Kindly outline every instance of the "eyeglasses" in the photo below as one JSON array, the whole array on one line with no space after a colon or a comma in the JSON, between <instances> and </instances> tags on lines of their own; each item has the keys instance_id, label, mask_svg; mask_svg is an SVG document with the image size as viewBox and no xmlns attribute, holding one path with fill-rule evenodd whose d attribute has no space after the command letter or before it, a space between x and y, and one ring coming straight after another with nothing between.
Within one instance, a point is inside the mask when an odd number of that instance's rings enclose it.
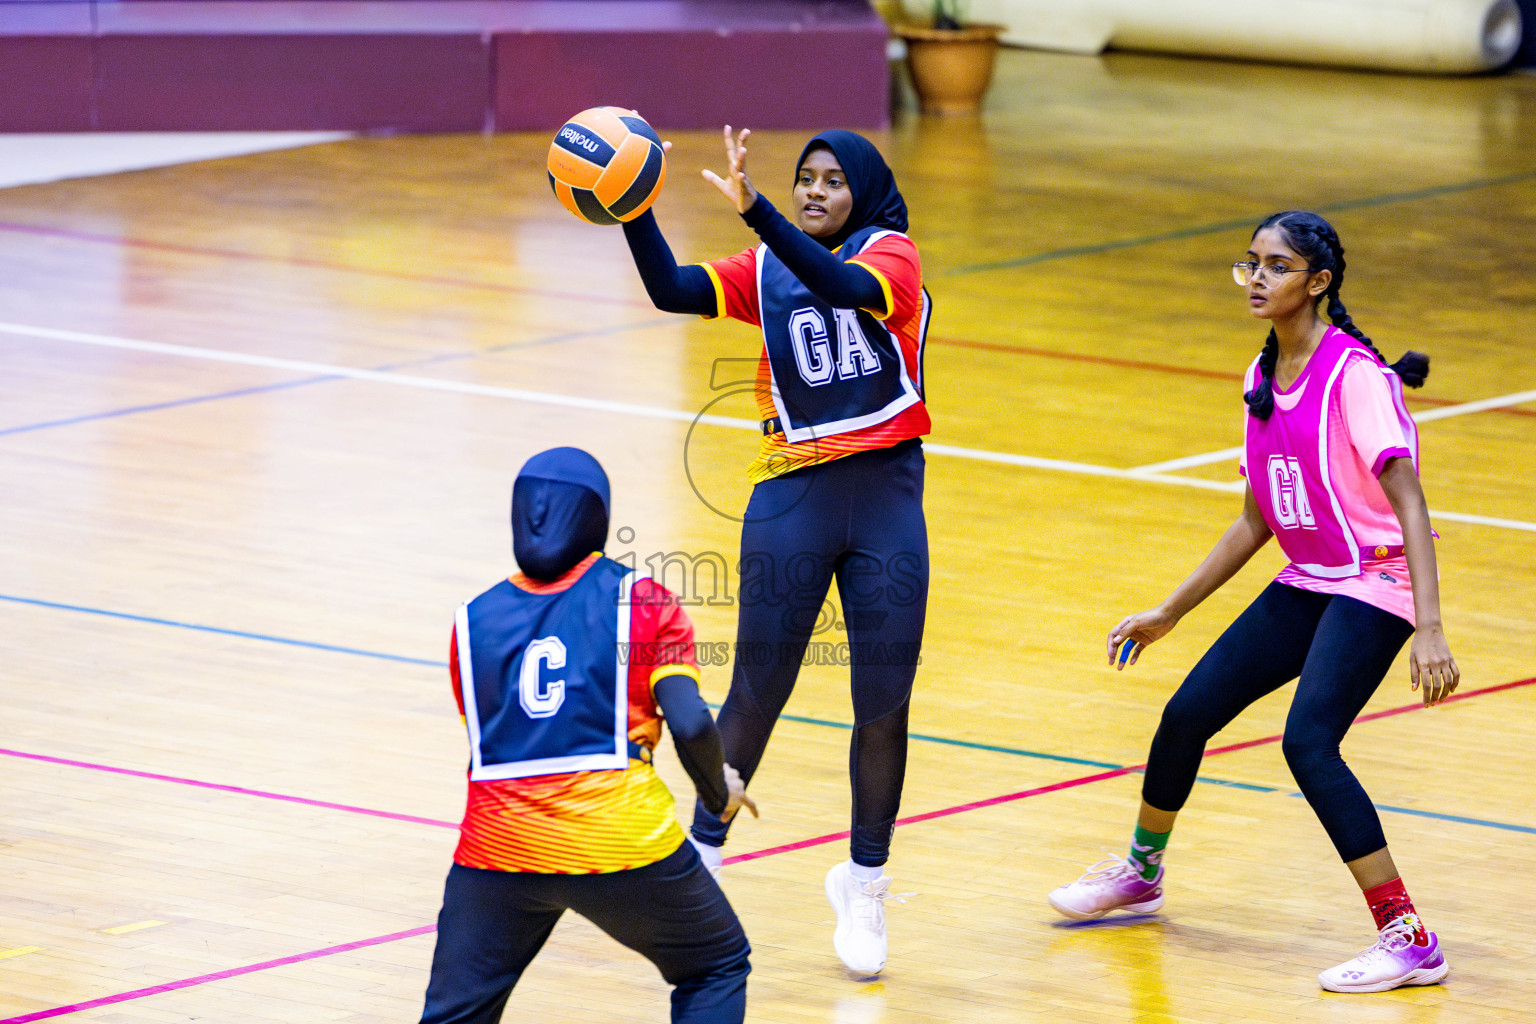
<instances>
[{"instance_id":1,"label":"eyeglasses","mask_svg":"<svg viewBox=\"0 0 1536 1024\"><path fill-rule=\"evenodd\" d=\"M1239 286L1246 286L1255 279L1262 276L1273 275L1273 279L1276 284L1283 283L1283 274L1310 271L1310 267L1298 267L1290 268L1275 264L1265 265L1252 261L1240 261L1232 264L1232 277Z\"/></svg>"}]
</instances>

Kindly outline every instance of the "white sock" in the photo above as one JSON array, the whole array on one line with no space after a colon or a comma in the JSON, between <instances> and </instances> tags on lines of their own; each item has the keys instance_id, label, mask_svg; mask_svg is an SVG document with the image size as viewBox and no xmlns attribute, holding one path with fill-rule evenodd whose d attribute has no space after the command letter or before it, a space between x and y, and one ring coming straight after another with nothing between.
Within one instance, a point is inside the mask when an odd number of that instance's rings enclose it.
<instances>
[{"instance_id":1,"label":"white sock","mask_svg":"<svg viewBox=\"0 0 1536 1024\"><path fill-rule=\"evenodd\" d=\"M722 848L708 845L700 842L690 834L687 839L697 850L707 869L713 872L718 872L722 868L723 855Z\"/></svg>"},{"instance_id":2,"label":"white sock","mask_svg":"<svg viewBox=\"0 0 1536 1024\"><path fill-rule=\"evenodd\" d=\"M883 866L868 867L849 860L849 866L852 877L860 883L876 882L884 875Z\"/></svg>"}]
</instances>

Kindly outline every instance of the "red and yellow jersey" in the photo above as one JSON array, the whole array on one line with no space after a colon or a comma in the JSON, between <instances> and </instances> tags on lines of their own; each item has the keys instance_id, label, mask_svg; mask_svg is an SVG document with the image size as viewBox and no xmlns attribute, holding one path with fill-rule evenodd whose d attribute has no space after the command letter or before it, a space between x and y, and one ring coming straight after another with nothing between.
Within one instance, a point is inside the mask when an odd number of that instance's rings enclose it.
<instances>
[{"instance_id":1,"label":"red and yellow jersey","mask_svg":"<svg viewBox=\"0 0 1536 1024\"><path fill-rule=\"evenodd\" d=\"M632 757L624 770L585 771L520 778L469 782L466 809L454 861L466 867L533 873L602 873L642 867L672 854L684 840L670 792L649 763ZM662 720L651 689L657 680L680 673L698 679L692 623L669 590L648 579L636 580L631 595L629 646L627 650L628 739L649 751L660 741ZM544 584L517 573L510 583L531 593L556 593L568 590L600 556L594 553L558 580ZM450 647L450 677L460 713L465 713L456 631Z\"/></svg>"},{"instance_id":2,"label":"red and yellow jersey","mask_svg":"<svg viewBox=\"0 0 1536 1024\"><path fill-rule=\"evenodd\" d=\"M864 310L881 322L897 343L907 376L922 390L922 358L929 311L917 248L907 235L887 231L846 261L865 268L879 281L884 297L884 308ZM757 457L748 468L748 478L754 483L797 469L864 451L884 448L931 432L931 420L924 404L920 400L880 423L806 441L791 442L781 429L764 435ZM762 327L758 266L759 250L755 248L727 258L700 264L709 274L716 292L716 311L713 317L727 317ZM777 416L766 340L760 354L755 383L755 396L760 418L766 422Z\"/></svg>"}]
</instances>

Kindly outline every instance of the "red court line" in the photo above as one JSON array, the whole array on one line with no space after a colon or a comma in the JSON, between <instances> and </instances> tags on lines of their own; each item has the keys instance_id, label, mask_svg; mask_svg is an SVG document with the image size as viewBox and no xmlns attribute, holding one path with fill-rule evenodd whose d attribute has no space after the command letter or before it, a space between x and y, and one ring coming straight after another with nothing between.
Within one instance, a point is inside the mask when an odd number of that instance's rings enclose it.
<instances>
[{"instance_id":1,"label":"red court line","mask_svg":"<svg viewBox=\"0 0 1536 1024\"><path fill-rule=\"evenodd\" d=\"M1047 785L898 819L894 825L903 826L980 809L1121 776L1139 771L1145 765L1133 765ZM723 864L739 863L813 847L848 838L851 832L845 831L829 834L723 859Z\"/></svg>"},{"instance_id":2,"label":"red court line","mask_svg":"<svg viewBox=\"0 0 1536 1024\"><path fill-rule=\"evenodd\" d=\"M82 1002L28 1013L4 1019L0 1024L21 1024L114 1004L158 994L162 994L225 979L430 933L436 930L435 925L426 925L386 935L347 943L267 961L120 993Z\"/></svg>"},{"instance_id":3,"label":"red court line","mask_svg":"<svg viewBox=\"0 0 1536 1024\"><path fill-rule=\"evenodd\" d=\"M1130 369L1235 382L1243 379L1241 373L1088 354L1066 352L1016 345L951 338L930 337L927 343L940 345L1037 357ZM1462 404L1461 400L1420 396L1409 393L1404 396L1408 403L1441 407ZM1531 417L1536 415L1536 410L1504 407L1484 411Z\"/></svg>"},{"instance_id":4,"label":"red court line","mask_svg":"<svg viewBox=\"0 0 1536 1024\"><path fill-rule=\"evenodd\" d=\"M1208 369L1117 358L1099 355L1073 353L1016 345L950 338L929 337L926 343L949 346L1102 365L1229 381L1240 381L1243 374Z\"/></svg>"},{"instance_id":5,"label":"red court line","mask_svg":"<svg viewBox=\"0 0 1536 1024\"><path fill-rule=\"evenodd\" d=\"M175 990L432 932L436 926L428 925L396 933L150 987L0 1020L0 1024L20 1024ZM924 822L1135 773L1146 766L1138 764L898 819L897 826ZM735 864L813 847L848 838L849 832L843 831L727 858L722 863ZM1534 684L1535 677L1453 694L1442 704ZM1208 750L1207 757L1277 742L1283 737L1277 734ZM180 781L211 788L257 795L270 794L120 769L101 769L167 781ZM1420 702L1359 716L1357 723L1396 715L1424 708ZM98 768L102 766L0 750L4 753L74 766ZM384 815L436 824L444 823L395 815ZM345 805L317 804L346 810ZM302 799L295 802L316 804ZM361 811L372 815L382 812Z\"/></svg>"},{"instance_id":6,"label":"red court line","mask_svg":"<svg viewBox=\"0 0 1536 1024\"><path fill-rule=\"evenodd\" d=\"M138 239L51 227L0 222L0 231L114 245L122 247L240 261L273 263L303 268L387 278L431 285L486 290L495 292L553 298L576 302L610 304L652 309L650 301L615 296L567 292L436 275L374 269L310 258L274 255Z\"/></svg>"},{"instance_id":7,"label":"red court line","mask_svg":"<svg viewBox=\"0 0 1536 1024\"><path fill-rule=\"evenodd\" d=\"M2 755L147 779L174 783L242 795L251 796L395 820L458 829L458 823L283 794L135 770L8 749L0 748Z\"/></svg>"},{"instance_id":8,"label":"red court line","mask_svg":"<svg viewBox=\"0 0 1536 1024\"><path fill-rule=\"evenodd\" d=\"M894 824L902 826L937 819L1127 775L1142 770L1146 764L1137 764L1090 775L898 819ZM822 845L847 838L850 832L842 831L799 841L777 847L724 859L725 864L747 861ZM1449 703L1505 690L1536 684L1535 677L1453 694L1442 703ZM1214 756L1278 742L1283 738L1283 733L1206 750L1205 757ZM1425 708L1420 702L1359 716L1355 723L1389 717Z\"/></svg>"},{"instance_id":9,"label":"red court line","mask_svg":"<svg viewBox=\"0 0 1536 1024\"><path fill-rule=\"evenodd\" d=\"M309 258L283 256L138 239L45 226L0 222L0 231L106 244L124 247L233 260L270 263L436 285L561 299L566 301L603 303L650 309L654 306L646 300L587 293L574 293L435 275L373 269ZM1201 368L954 338L929 338L927 343L1125 368L1229 381L1240 381L1242 374ZM1457 400L1408 396L1408 402L1439 406L1462 404ZM1536 411L1507 407L1488 411L1523 416L1536 416Z\"/></svg>"},{"instance_id":10,"label":"red court line","mask_svg":"<svg viewBox=\"0 0 1536 1024\"><path fill-rule=\"evenodd\" d=\"M1456 693L1439 703L1444 704L1465 700L1473 697L1529 685L1536 684L1536 677ZM1354 724L1390 717L1417 710L1429 710L1420 702L1400 706L1359 716L1355 719ZM1238 743L1207 751L1207 756L1230 752L1275 742L1283 738L1279 735Z\"/></svg>"}]
</instances>

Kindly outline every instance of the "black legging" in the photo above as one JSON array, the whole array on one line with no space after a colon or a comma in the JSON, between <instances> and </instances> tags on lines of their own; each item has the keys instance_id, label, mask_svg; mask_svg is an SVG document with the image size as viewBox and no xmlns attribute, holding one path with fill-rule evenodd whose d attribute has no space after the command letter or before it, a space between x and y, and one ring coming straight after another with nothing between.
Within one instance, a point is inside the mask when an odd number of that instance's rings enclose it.
<instances>
[{"instance_id":1,"label":"black legging","mask_svg":"<svg viewBox=\"0 0 1536 1024\"><path fill-rule=\"evenodd\" d=\"M1383 679L1414 628L1404 619L1350 597L1319 594L1272 582L1207 651L1165 707L1148 759L1143 789L1145 802L1164 811L1180 811L1192 790L1207 741L1253 702L1299 676L1283 737L1283 753L1299 786L1344 861L1352 861L1386 847L1386 842L1375 807L1340 755L1341 740Z\"/></svg>"},{"instance_id":2,"label":"black legging","mask_svg":"<svg viewBox=\"0 0 1536 1024\"><path fill-rule=\"evenodd\" d=\"M908 709L924 625L928 584L928 547L922 504L924 460L920 444L912 440L892 448L856 454L763 481L754 488L743 523L736 659L730 691L717 717L726 759L748 781L755 773L772 730L791 693L834 575L837 580L849 643L831 628L818 633L812 655L850 665L854 721L850 754L852 797L851 859L871 868L886 863L901 796L906 759ZM698 806L692 832L703 843L722 845L729 827Z\"/></svg>"},{"instance_id":3,"label":"black legging","mask_svg":"<svg viewBox=\"0 0 1536 1024\"><path fill-rule=\"evenodd\" d=\"M744 1017L750 946L731 906L689 843L662 860L636 869L594 874L540 874L485 870L453 864L448 875L421 1024L497 1024L511 992L567 908L587 918L614 939L650 959L673 988L671 1020L676 1024L741 1024Z\"/></svg>"}]
</instances>

